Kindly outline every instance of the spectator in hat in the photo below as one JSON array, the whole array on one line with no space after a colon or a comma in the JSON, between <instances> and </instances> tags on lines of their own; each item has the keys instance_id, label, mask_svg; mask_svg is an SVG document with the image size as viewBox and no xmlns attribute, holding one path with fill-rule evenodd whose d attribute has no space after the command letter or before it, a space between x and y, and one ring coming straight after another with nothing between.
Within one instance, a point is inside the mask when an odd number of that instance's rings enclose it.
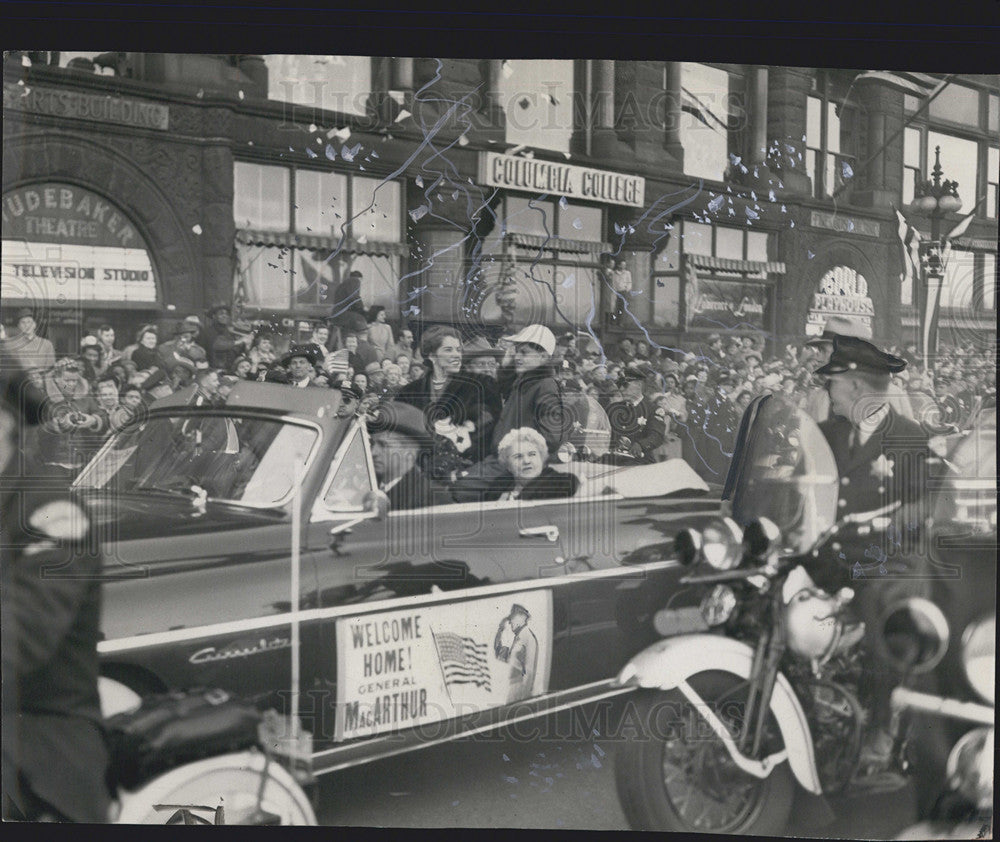
<instances>
[{"instance_id":1,"label":"spectator in hat","mask_svg":"<svg viewBox=\"0 0 1000 842\"><path fill-rule=\"evenodd\" d=\"M502 437L515 428L529 427L541 433L546 440L550 453L554 454L568 434L570 420L565 410L561 390L551 360L555 347L555 337L547 327L539 324L532 324L510 337L514 347L513 364L516 377L506 398L493 434L494 447L498 446Z\"/></svg>"},{"instance_id":2,"label":"spectator in hat","mask_svg":"<svg viewBox=\"0 0 1000 842\"><path fill-rule=\"evenodd\" d=\"M366 311L366 307L361 294L361 285L364 276L359 270L351 270L346 279L342 280L334 289L332 300L331 318L338 321L346 313L355 313L364 318Z\"/></svg>"},{"instance_id":3,"label":"spectator in hat","mask_svg":"<svg viewBox=\"0 0 1000 842\"><path fill-rule=\"evenodd\" d=\"M499 360L503 352L493 346L486 337L478 336L463 345L463 369L472 374L484 376L496 381L497 380Z\"/></svg>"},{"instance_id":4,"label":"spectator in hat","mask_svg":"<svg viewBox=\"0 0 1000 842\"><path fill-rule=\"evenodd\" d=\"M200 330L200 322L196 322L196 317L187 317L175 327L173 340L161 344L158 348L159 357L161 362L168 372L172 372L178 365L190 365L191 369L208 366L205 349L195 343L195 338ZM205 364L198 367L198 363Z\"/></svg>"},{"instance_id":5,"label":"spectator in hat","mask_svg":"<svg viewBox=\"0 0 1000 842\"><path fill-rule=\"evenodd\" d=\"M231 328L231 311L229 305L223 302L216 302L206 312L208 324L202 333L202 340L206 349L208 362L214 369L228 369L240 351L236 346L236 337Z\"/></svg>"},{"instance_id":6,"label":"spectator in hat","mask_svg":"<svg viewBox=\"0 0 1000 842\"><path fill-rule=\"evenodd\" d=\"M897 599L925 594L926 554L919 552L918 526L924 519L923 502L928 482L926 463L929 453L929 436L916 422L898 415L888 401L891 376L905 369L907 361L881 351L865 339L836 335L829 361L816 372L825 377L833 416L819 425L834 454L840 478L838 517L875 510L894 503L901 507L888 516L894 529L894 550L892 557L873 562L865 550L873 543L883 545L874 523L858 527L846 526L837 534L841 552L831 559L829 551L808 569L819 586L833 592L843 585L856 589L855 604L869 629L876 629L884 608ZM867 765L888 764L893 742L888 733L890 712L889 697L893 681L890 672L876 662L871 646L866 672L876 704L861 757Z\"/></svg>"},{"instance_id":7,"label":"spectator in hat","mask_svg":"<svg viewBox=\"0 0 1000 842\"><path fill-rule=\"evenodd\" d=\"M152 368L160 364L160 355L157 350L160 339L158 328L152 324L145 324L140 327L136 334L136 344L131 350L126 349L124 353L135 365L138 371Z\"/></svg>"},{"instance_id":8,"label":"spectator in hat","mask_svg":"<svg viewBox=\"0 0 1000 842\"><path fill-rule=\"evenodd\" d=\"M69 481L73 479L103 440L107 430L107 424L95 401L89 396L79 396L83 369L79 360L64 358L53 367L54 383L58 391L57 396L48 395L43 411L44 419L39 431L39 451L48 474Z\"/></svg>"},{"instance_id":9,"label":"spectator in hat","mask_svg":"<svg viewBox=\"0 0 1000 842\"><path fill-rule=\"evenodd\" d=\"M666 432L664 413L644 396L643 389L647 373L634 369L625 369L621 381L622 400L611 404L607 412L612 431L611 452L603 458L612 464L642 464L654 461L654 452L664 443Z\"/></svg>"},{"instance_id":10,"label":"spectator in hat","mask_svg":"<svg viewBox=\"0 0 1000 842\"><path fill-rule=\"evenodd\" d=\"M106 370L101 346L97 338L91 335L87 335L81 340L80 357L83 367L82 374L88 385L93 386Z\"/></svg>"},{"instance_id":11,"label":"spectator in hat","mask_svg":"<svg viewBox=\"0 0 1000 842\"><path fill-rule=\"evenodd\" d=\"M38 368L46 370L52 367L55 363L55 354L54 347L48 339L37 335L37 323L33 312L29 307L17 311L16 332L11 336L4 340L3 345L5 350L19 361L24 368Z\"/></svg>"},{"instance_id":12,"label":"spectator in hat","mask_svg":"<svg viewBox=\"0 0 1000 842\"><path fill-rule=\"evenodd\" d=\"M233 362L227 373L244 380L252 379L253 373L253 364L250 358L245 355L239 355Z\"/></svg>"},{"instance_id":13,"label":"spectator in hat","mask_svg":"<svg viewBox=\"0 0 1000 842\"><path fill-rule=\"evenodd\" d=\"M372 305L367 314L368 326L368 342L379 351L382 359L392 356L395 349L395 343L392 328L388 323L388 313L385 307L381 305Z\"/></svg>"},{"instance_id":14,"label":"spectator in hat","mask_svg":"<svg viewBox=\"0 0 1000 842\"><path fill-rule=\"evenodd\" d=\"M19 455L24 429L38 426L44 419L45 393L28 383L16 357L0 353L0 503L4 535L0 547L0 614L2 649L2 820L7 821L69 821L99 824L109 821L110 794L105 780L108 761L98 691L101 585L102 561L89 515L79 499L65 491L32 479Z\"/></svg>"},{"instance_id":15,"label":"spectator in hat","mask_svg":"<svg viewBox=\"0 0 1000 842\"><path fill-rule=\"evenodd\" d=\"M368 324L364 316L353 312L344 313L341 323L341 329L344 346L350 350L360 361L360 366L356 366L356 370L363 370L369 363L382 361L380 351L367 341L368 337Z\"/></svg>"},{"instance_id":16,"label":"spectator in hat","mask_svg":"<svg viewBox=\"0 0 1000 842\"><path fill-rule=\"evenodd\" d=\"M315 381L318 361L316 353L311 347L302 345L293 345L281 361L281 365L287 369L287 383L298 388L304 388L317 385Z\"/></svg>"}]
</instances>

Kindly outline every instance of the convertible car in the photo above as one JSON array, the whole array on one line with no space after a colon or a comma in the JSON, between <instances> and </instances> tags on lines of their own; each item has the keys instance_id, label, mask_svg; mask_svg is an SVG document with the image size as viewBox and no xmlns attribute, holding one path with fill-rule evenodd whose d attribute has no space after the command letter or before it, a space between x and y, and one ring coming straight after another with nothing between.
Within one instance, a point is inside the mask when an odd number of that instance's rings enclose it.
<instances>
[{"instance_id":1,"label":"convertible car","mask_svg":"<svg viewBox=\"0 0 1000 842\"><path fill-rule=\"evenodd\" d=\"M339 391L249 382L237 384L222 407L195 407L186 391L157 402L149 413L111 438L74 482L96 518L105 558L102 658L104 676L139 693L198 686L217 687L288 714L294 701L304 727L312 736L311 763L316 775L625 692L612 681L631 656L662 636L700 628L700 593L677 582L684 571L673 549L673 535L719 514L720 490L706 485L681 459L626 468L571 461L558 467L580 477L574 497L550 500L444 504L394 511L379 493L367 422L342 404Z\"/></svg>"}]
</instances>

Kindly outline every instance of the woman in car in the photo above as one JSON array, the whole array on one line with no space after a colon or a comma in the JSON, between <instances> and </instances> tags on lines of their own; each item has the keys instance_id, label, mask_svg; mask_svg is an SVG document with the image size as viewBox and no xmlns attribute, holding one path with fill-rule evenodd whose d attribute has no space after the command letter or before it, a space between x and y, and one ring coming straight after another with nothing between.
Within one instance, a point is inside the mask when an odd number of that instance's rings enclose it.
<instances>
[{"instance_id":1,"label":"woman in car","mask_svg":"<svg viewBox=\"0 0 1000 842\"><path fill-rule=\"evenodd\" d=\"M548 454L548 446L544 437L532 428L524 427L509 431L501 440L498 446L498 460L506 471L494 480L484 499L489 500L540 500L573 496L579 487L579 479L573 474L559 472L546 465Z\"/></svg>"},{"instance_id":2,"label":"woman in car","mask_svg":"<svg viewBox=\"0 0 1000 842\"><path fill-rule=\"evenodd\" d=\"M457 332L447 327L435 326L426 331L421 339L421 351L425 361L426 374L401 388L395 399L423 410L432 427L438 422L449 421L458 428L471 421L473 425L470 435L470 448L462 454L474 462L480 460L486 455L495 422L501 412L501 398L496 382L487 376L462 371L462 342Z\"/></svg>"}]
</instances>

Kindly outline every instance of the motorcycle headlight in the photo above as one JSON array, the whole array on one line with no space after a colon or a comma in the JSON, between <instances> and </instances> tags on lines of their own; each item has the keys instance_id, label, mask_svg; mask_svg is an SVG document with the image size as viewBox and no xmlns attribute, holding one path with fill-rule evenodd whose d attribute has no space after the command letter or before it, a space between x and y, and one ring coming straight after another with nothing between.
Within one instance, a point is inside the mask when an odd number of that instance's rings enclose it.
<instances>
[{"instance_id":1,"label":"motorcycle headlight","mask_svg":"<svg viewBox=\"0 0 1000 842\"><path fill-rule=\"evenodd\" d=\"M966 733L956 744L949 755L946 768L949 785L971 803L983 809L992 806L993 795L994 747L994 729L985 727L974 729Z\"/></svg>"},{"instance_id":2,"label":"motorcycle headlight","mask_svg":"<svg viewBox=\"0 0 1000 842\"><path fill-rule=\"evenodd\" d=\"M687 528L678 533L674 541L674 548L681 563L686 566L692 564L699 559L702 547L702 537L700 533L693 529Z\"/></svg>"},{"instance_id":3,"label":"motorcycle headlight","mask_svg":"<svg viewBox=\"0 0 1000 842\"><path fill-rule=\"evenodd\" d=\"M971 623L964 631L962 640L961 659L969 684L978 695L990 704L995 704L995 615Z\"/></svg>"},{"instance_id":4,"label":"motorcycle headlight","mask_svg":"<svg viewBox=\"0 0 1000 842\"><path fill-rule=\"evenodd\" d=\"M737 524L731 518L722 518L710 522L702 531L702 544L701 555L708 564L718 570L729 570L735 568L740 562L742 555L742 532Z\"/></svg>"},{"instance_id":5,"label":"motorcycle headlight","mask_svg":"<svg viewBox=\"0 0 1000 842\"><path fill-rule=\"evenodd\" d=\"M700 605L702 617L708 626L712 627L724 624L732 615L736 607L737 602L735 593L731 587L720 583L714 587L711 592L704 597Z\"/></svg>"},{"instance_id":6,"label":"motorcycle headlight","mask_svg":"<svg viewBox=\"0 0 1000 842\"><path fill-rule=\"evenodd\" d=\"M780 530L774 522L764 516L748 524L743 535L743 548L749 556L755 559L764 559L780 548L782 535Z\"/></svg>"}]
</instances>

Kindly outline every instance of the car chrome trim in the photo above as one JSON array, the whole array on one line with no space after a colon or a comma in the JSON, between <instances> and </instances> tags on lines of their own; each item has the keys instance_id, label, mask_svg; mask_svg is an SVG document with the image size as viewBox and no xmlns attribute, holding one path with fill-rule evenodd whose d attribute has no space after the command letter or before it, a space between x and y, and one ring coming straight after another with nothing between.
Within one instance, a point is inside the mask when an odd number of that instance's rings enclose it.
<instances>
[{"instance_id":1,"label":"car chrome trim","mask_svg":"<svg viewBox=\"0 0 1000 842\"><path fill-rule=\"evenodd\" d=\"M373 517L375 513L365 513L365 508L337 510L332 509L325 504L326 496L334 481L336 474L344 460L355 435L361 435L362 445L372 489L378 488L370 451L370 446L366 429L356 418L350 424L331 461L319 491L314 500L309 519L309 523L327 522L347 516L362 514Z\"/></svg>"},{"instance_id":2,"label":"car chrome trim","mask_svg":"<svg viewBox=\"0 0 1000 842\"><path fill-rule=\"evenodd\" d=\"M301 623L330 619L350 615L362 615L423 604L434 604L476 599L489 595L528 591L593 580L613 577L644 579L648 572L681 566L676 559L633 565L621 565L605 569L566 574L560 567L557 574L549 577L485 585L459 590L435 592L383 600L377 602L308 609L298 612L297 619ZM98 653L107 654L215 636L235 634L286 625L293 621L293 613L287 612L282 614L117 638L101 641L98 645Z\"/></svg>"},{"instance_id":3,"label":"car chrome trim","mask_svg":"<svg viewBox=\"0 0 1000 842\"><path fill-rule=\"evenodd\" d=\"M501 718L487 725L466 729L459 728L443 737L399 745L401 732L394 732L356 741L314 753L312 757L314 775L318 776L438 745L477 734L485 733L518 723L535 719L590 703L630 693L634 688L612 686L611 680L604 680L533 698L520 704L529 706L533 709L517 716ZM338 757L355 753L362 746L367 749L396 742L393 748L338 761ZM596 689L607 688L604 692L589 694L590 689ZM433 724L438 725L457 720L442 720ZM485 709L480 713L489 714L491 709ZM558 702L549 706L545 704Z\"/></svg>"}]
</instances>

